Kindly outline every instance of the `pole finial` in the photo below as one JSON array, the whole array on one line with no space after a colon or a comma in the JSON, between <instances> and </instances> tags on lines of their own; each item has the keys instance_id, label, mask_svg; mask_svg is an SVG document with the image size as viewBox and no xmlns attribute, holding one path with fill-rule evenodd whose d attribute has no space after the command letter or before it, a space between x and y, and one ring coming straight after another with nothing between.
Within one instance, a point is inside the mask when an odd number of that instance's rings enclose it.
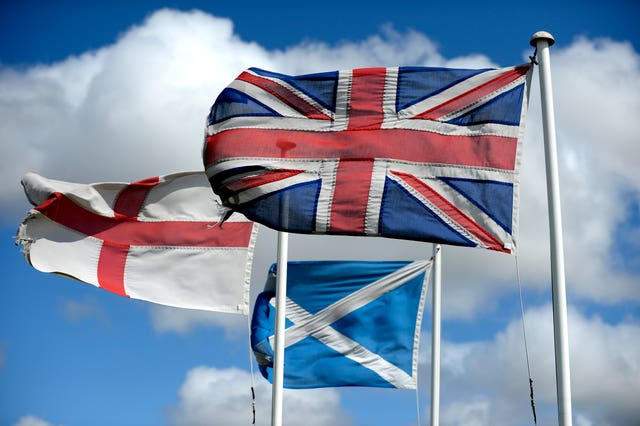
<instances>
[{"instance_id":1,"label":"pole finial","mask_svg":"<svg viewBox=\"0 0 640 426\"><path fill-rule=\"evenodd\" d=\"M548 41L548 45L551 46L555 43L555 40L553 36L549 33L545 31L540 31L533 34L530 40L530 44L535 47L537 46L537 40L540 39L545 39Z\"/></svg>"}]
</instances>

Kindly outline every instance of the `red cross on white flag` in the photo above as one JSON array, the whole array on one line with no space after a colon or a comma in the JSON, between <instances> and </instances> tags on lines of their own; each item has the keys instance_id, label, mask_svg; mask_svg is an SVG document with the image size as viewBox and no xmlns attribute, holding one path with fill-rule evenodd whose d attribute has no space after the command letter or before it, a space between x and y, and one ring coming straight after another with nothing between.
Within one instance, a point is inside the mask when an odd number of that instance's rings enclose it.
<instances>
[{"instance_id":1,"label":"red cross on white flag","mask_svg":"<svg viewBox=\"0 0 640 426\"><path fill-rule=\"evenodd\" d=\"M130 184L110 183L86 185L50 180L32 173L23 176L23 187L34 206L20 228L17 240L23 244L27 261L38 270L66 275L120 295L172 306L216 311L248 313L248 289L253 245L255 238L254 224L240 215L234 215L220 228L221 211L202 171L150 178Z\"/></svg>"}]
</instances>

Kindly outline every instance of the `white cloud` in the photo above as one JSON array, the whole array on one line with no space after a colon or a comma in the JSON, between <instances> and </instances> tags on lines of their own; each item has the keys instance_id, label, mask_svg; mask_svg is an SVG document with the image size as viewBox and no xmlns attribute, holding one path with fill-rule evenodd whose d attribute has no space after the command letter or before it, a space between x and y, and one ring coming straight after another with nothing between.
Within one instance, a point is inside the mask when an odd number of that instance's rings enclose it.
<instances>
[{"instance_id":1,"label":"white cloud","mask_svg":"<svg viewBox=\"0 0 640 426\"><path fill-rule=\"evenodd\" d=\"M232 33L232 22L199 12L185 13L163 10L154 14L143 24L128 31L113 45L56 64L35 67L23 72L5 69L0 73L0 113L4 116L0 129L4 167L0 173L5 182L0 189L0 204L13 213L20 195L19 178L25 171L34 170L44 175L72 181L129 181L182 170L201 169L201 149L206 115L218 92L243 69L256 64L272 68L266 51L257 45L241 41Z\"/></svg>"},{"instance_id":2,"label":"white cloud","mask_svg":"<svg viewBox=\"0 0 640 426\"><path fill-rule=\"evenodd\" d=\"M170 409L169 415L171 424L183 426L195 426L215 424L222 424L230 426L252 424L251 374L236 368L223 369L201 366L190 369L178 393L178 404ZM330 389L305 390L301 391L285 389L284 394L283 414L287 424L302 424L313 426L350 425L350 420L342 411L337 391ZM271 385L261 377L256 376L254 386L256 397L256 426L271 424Z\"/></svg>"},{"instance_id":3,"label":"white cloud","mask_svg":"<svg viewBox=\"0 0 640 426\"><path fill-rule=\"evenodd\" d=\"M637 142L636 132L629 119L640 113L640 57L630 43L621 43L606 39L591 40L584 38L579 38L570 46L554 55L553 60L554 80L559 82L553 87L561 99L570 99L572 102L557 103L557 116L558 126L561 131L568 129L586 145L597 160L594 164L598 172L613 175L625 180L636 191L640 191L640 172L634 159L640 158L640 146ZM572 148L579 153L588 152L585 147L576 146Z\"/></svg>"},{"instance_id":4,"label":"white cloud","mask_svg":"<svg viewBox=\"0 0 640 426\"><path fill-rule=\"evenodd\" d=\"M257 44L243 41L234 33L232 21L203 13L161 10L120 36L112 45L55 64L38 66L22 71L0 68L0 139L0 153L5 165L0 171L0 208L5 213L1 220L14 224L28 207L19 187L19 177L30 169L51 178L84 182L135 180L181 170L202 169L201 152L205 116L216 95L242 70L252 65L281 72L300 73L373 65L402 64L479 67L494 65L489 57L477 54L445 59L426 35L413 31L400 33L389 27L361 41L348 41L335 45L307 41L283 50L270 51ZM552 66L559 140L568 297L610 304L640 300L637 273L613 266L624 264L615 249L615 231L622 226L638 232L639 225L628 220L629 196L640 201L640 175L634 162L640 149L634 138L634 123L640 111L640 57L629 44L605 40L579 39L565 49L552 47ZM521 191L520 266L524 286L545 294L549 292L548 228L537 75L534 79L525 146ZM444 253L443 316L469 319L495 310L502 296L515 290L515 262L511 256L446 246ZM344 257L396 259L430 257L430 244L374 239L292 236L291 258ZM275 260L275 235L265 228L259 237L252 286L261 288L268 264Z\"/></svg>"},{"instance_id":5,"label":"white cloud","mask_svg":"<svg viewBox=\"0 0 640 426\"><path fill-rule=\"evenodd\" d=\"M338 69L365 67L372 67L384 65L400 65L463 67L486 67L497 66L484 55L476 54L450 59L444 58L438 51L438 46L422 33L411 31L404 33L397 32L391 25L384 26L380 35L374 35L362 41L345 41L335 46L320 42L305 42L282 51L273 52L273 60L280 71L293 74L327 71Z\"/></svg>"},{"instance_id":6,"label":"white cloud","mask_svg":"<svg viewBox=\"0 0 640 426\"><path fill-rule=\"evenodd\" d=\"M491 424L490 419L490 415L491 405L490 401L485 398L477 397L468 402L453 402L444 409L441 416L442 425L481 426Z\"/></svg>"},{"instance_id":7,"label":"white cloud","mask_svg":"<svg viewBox=\"0 0 640 426\"><path fill-rule=\"evenodd\" d=\"M31 415L27 415L20 418L13 426L53 426L53 424L39 417Z\"/></svg>"},{"instance_id":8,"label":"white cloud","mask_svg":"<svg viewBox=\"0 0 640 426\"><path fill-rule=\"evenodd\" d=\"M463 343L443 342L441 372L442 376L441 401L442 425L489 425L500 424L521 425L530 424L532 417L530 405L525 353L520 319L516 319L490 341ZM569 319L570 361L573 414L578 424L593 424L615 426L630 425L640 417L640 408L637 403L637 396L640 391L640 348L636 343L640 337L640 325L636 319L610 325L597 316L587 316L570 308ZM539 424L553 424L557 422L552 313L549 306L527 310L526 315L528 346ZM423 359L429 359L429 340L423 336Z\"/></svg>"},{"instance_id":9,"label":"white cloud","mask_svg":"<svg viewBox=\"0 0 640 426\"><path fill-rule=\"evenodd\" d=\"M603 39L593 41L581 38L564 50L553 53L552 66L559 150L561 161L562 202L566 248L567 272L574 294L604 303L613 303L630 299L639 301L638 277L625 272L613 271L611 265L619 254L614 250L616 245L615 230L619 225L637 229L639 224L625 223L627 211L631 202L640 200L640 175L634 159L640 157L640 148L633 128L634 118L640 114L640 56L629 44Z\"/></svg>"}]
</instances>

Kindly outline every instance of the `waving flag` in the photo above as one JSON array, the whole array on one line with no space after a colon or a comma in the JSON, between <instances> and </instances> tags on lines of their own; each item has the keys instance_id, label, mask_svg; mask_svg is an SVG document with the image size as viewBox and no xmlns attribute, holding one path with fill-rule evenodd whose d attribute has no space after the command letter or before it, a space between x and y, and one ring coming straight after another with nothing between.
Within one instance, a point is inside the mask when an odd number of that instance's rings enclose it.
<instances>
[{"instance_id":1,"label":"waving flag","mask_svg":"<svg viewBox=\"0 0 640 426\"><path fill-rule=\"evenodd\" d=\"M356 69L298 76L290 76L252 68L244 72L219 95L210 112L204 151L206 173L214 190L226 205L254 220L275 229L291 232L379 236L484 248L507 252L515 250L521 143L524 131L529 64L510 68L477 70L410 67Z\"/></svg>"},{"instance_id":2,"label":"waving flag","mask_svg":"<svg viewBox=\"0 0 640 426\"><path fill-rule=\"evenodd\" d=\"M284 388L308 388L350 386L391 387L410 389L416 387L419 336L428 274L432 262L421 261L405 262L326 261L314 262L289 262L287 272L286 324L284 358ZM258 296L253 311L251 327L252 348L264 377L271 381L273 372L273 349L275 308L269 301L276 296L273 291L265 291ZM269 271L270 279L275 281L276 264Z\"/></svg>"},{"instance_id":3,"label":"waving flag","mask_svg":"<svg viewBox=\"0 0 640 426\"><path fill-rule=\"evenodd\" d=\"M91 284L120 295L176 307L248 314L249 283L255 234L254 224L236 213L221 227L221 210L203 172L187 172L148 179L134 183L104 183L87 185L50 180L33 173L26 174L22 180L27 197L34 206L19 228L17 242L22 243L26 260L39 271L60 274Z\"/></svg>"}]
</instances>

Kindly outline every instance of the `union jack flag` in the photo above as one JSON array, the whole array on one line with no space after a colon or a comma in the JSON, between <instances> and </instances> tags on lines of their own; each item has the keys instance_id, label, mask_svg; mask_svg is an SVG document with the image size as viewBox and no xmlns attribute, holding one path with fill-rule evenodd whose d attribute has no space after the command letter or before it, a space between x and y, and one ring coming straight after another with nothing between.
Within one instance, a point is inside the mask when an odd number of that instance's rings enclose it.
<instances>
[{"instance_id":1,"label":"union jack flag","mask_svg":"<svg viewBox=\"0 0 640 426\"><path fill-rule=\"evenodd\" d=\"M210 111L203 155L206 172L213 189L227 206L242 213L250 219L275 229L288 232L376 236L416 240L513 252L516 240L520 161L531 66L527 64L508 68L475 70L416 67L370 68L292 76L252 68L243 72L219 95Z\"/></svg>"}]
</instances>

